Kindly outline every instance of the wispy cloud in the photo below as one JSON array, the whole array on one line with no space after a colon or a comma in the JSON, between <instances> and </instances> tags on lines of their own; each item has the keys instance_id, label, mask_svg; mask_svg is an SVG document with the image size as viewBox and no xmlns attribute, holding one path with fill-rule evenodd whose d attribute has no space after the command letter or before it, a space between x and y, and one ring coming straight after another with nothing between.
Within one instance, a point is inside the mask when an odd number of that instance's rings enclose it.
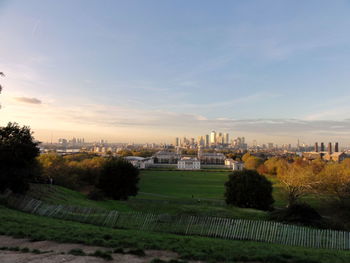
<instances>
[{"instance_id":1,"label":"wispy cloud","mask_svg":"<svg viewBox=\"0 0 350 263\"><path fill-rule=\"evenodd\" d=\"M259 92L257 93L245 96L237 97L233 99L227 100L222 100L217 102L205 103L181 103L162 105L160 106L165 107L171 109L175 109L179 108L183 109L200 110L211 110L215 108L219 108L232 107L232 106L246 104L244 105L255 103L260 101L265 100L276 98L282 96L279 94L267 92ZM156 104L155 107L157 106Z\"/></svg>"},{"instance_id":2,"label":"wispy cloud","mask_svg":"<svg viewBox=\"0 0 350 263\"><path fill-rule=\"evenodd\" d=\"M42 101L36 98L20 97L15 97L14 99L19 102L33 104L41 104L42 102Z\"/></svg>"},{"instance_id":3,"label":"wispy cloud","mask_svg":"<svg viewBox=\"0 0 350 263\"><path fill-rule=\"evenodd\" d=\"M37 19L39 20L36 20L35 25L33 27L32 32L32 36L35 36L36 32L37 33L39 25L40 25L41 21L42 20Z\"/></svg>"}]
</instances>

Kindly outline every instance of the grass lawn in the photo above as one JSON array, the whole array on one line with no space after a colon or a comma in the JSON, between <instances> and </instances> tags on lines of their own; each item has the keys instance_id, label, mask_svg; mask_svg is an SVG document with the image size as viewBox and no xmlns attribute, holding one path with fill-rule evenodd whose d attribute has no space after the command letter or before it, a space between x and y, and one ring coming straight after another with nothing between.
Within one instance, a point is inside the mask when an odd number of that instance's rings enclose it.
<instances>
[{"instance_id":1,"label":"grass lawn","mask_svg":"<svg viewBox=\"0 0 350 263\"><path fill-rule=\"evenodd\" d=\"M43 240L54 240L60 242L65 242L82 243L90 245L96 245L115 248L129 248L169 250L177 252L185 259L204 260L211 262L269 262L273 263L296 262L302 263L350 262L350 251L343 251L301 248L273 244L244 241L223 240L198 237L187 237L168 234L164 234L113 229L44 217L28 214L13 210L0 206L0 234L18 237L27 237L34 241Z\"/></svg>"},{"instance_id":2,"label":"grass lawn","mask_svg":"<svg viewBox=\"0 0 350 263\"><path fill-rule=\"evenodd\" d=\"M137 211L157 213L157 214L161 213L194 215L226 217L248 219L263 220L267 220L267 213L259 210L251 209L246 209L235 207L231 207L224 205L219 205L203 202L199 203L191 198L186 200L177 198L173 199L162 199L159 197L155 199L141 199L140 197L132 198L128 201L117 201L113 200L97 201L90 200L83 194L60 186L32 185L30 192L28 194L34 198L43 200L50 203L89 207L104 208L102 209L116 210L124 212L129 211ZM52 190L48 192L47 188Z\"/></svg>"},{"instance_id":3,"label":"grass lawn","mask_svg":"<svg viewBox=\"0 0 350 263\"><path fill-rule=\"evenodd\" d=\"M230 171L199 171L155 170L141 170L140 181L140 193L135 197L131 197L129 201L119 201L107 200L98 202L90 200L84 195L78 192L67 189L63 187L53 186L56 190L51 193L46 193L40 197L40 189L35 189L31 192L35 198L43 199L58 204L67 204L79 206L97 207L122 211L137 211L157 213L186 214L208 216L214 216L262 220L267 220L267 213L262 211L251 209L243 209L236 207L229 207L224 205L224 183L227 181ZM275 200L274 207L285 207L287 203L281 186L275 176L266 176L273 184L273 195ZM317 195L309 195L302 199L327 216L332 216L328 211L324 211L324 204Z\"/></svg>"},{"instance_id":4,"label":"grass lawn","mask_svg":"<svg viewBox=\"0 0 350 263\"><path fill-rule=\"evenodd\" d=\"M224 184L228 179L229 171L225 172L221 171L220 172L202 171L159 171L155 170L149 171L145 170L141 172L140 191L147 193L158 194L160 199L168 198L191 199L193 194L195 199L215 199L224 200ZM142 193L139 197L143 197Z\"/></svg>"}]
</instances>

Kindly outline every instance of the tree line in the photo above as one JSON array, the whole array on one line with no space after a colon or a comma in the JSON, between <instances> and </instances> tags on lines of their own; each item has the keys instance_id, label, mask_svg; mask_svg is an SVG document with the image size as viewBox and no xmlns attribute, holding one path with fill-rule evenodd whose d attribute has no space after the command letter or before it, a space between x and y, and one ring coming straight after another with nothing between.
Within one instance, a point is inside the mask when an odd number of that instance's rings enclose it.
<instances>
[{"instance_id":1,"label":"tree line","mask_svg":"<svg viewBox=\"0 0 350 263\"><path fill-rule=\"evenodd\" d=\"M105 197L122 200L128 199L129 196L137 195L138 190L139 170L130 163L122 158L110 157L106 158L86 153L63 156L57 154L53 152L40 155L39 142L35 141L33 134L29 127L25 126L21 127L16 123L10 123L5 127L0 127L0 193L8 189L16 193L24 193L29 189L30 183L47 183L60 185L71 189L78 190L84 187L89 186L91 196L100 198Z\"/></svg>"},{"instance_id":2,"label":"tree line","mask_svg":"<svg viewBox=\"0 0 350 263\"><path fill-rule=\"evenodd\" d=\"M242 158L245 164L246 169L256 170L259 174L275 176L282 188L289 205L292 205L299 202L305 195L312 194L317 194L332 201L336 201L342 205L346 205L350 200L350 159L346 159L341 162L327 162L321 159L317 159L312 161L307 161L299 157L288 158L274 157L265 160L259 157L254 156L247 153Z\"/></svg>"}]
</instances>

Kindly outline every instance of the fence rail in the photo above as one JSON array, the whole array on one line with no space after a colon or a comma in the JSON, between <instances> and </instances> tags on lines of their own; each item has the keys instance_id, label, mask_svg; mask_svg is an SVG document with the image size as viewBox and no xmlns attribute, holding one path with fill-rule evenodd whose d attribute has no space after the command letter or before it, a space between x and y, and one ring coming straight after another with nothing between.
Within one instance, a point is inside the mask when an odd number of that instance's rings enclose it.
<instances>
[{"instance_id":1,"label":"fence rail","mask_svg":"<svg viewBox=\"0 0 350 263\"><path fill-rule=\"evenodd\" d=\"M75 221L113 228L130 229L170 233L176 234L201 236L226 239L259 241L273 243L296 246L331 249L346 250L350 250L350 232L309 228L300 226L289 225L276 222L266 221L260 221L213 217L209 217L189 216L185 215L179 216L173 216L165 214L159 214L136 212L121 212L95 208L60 205L54 205L26 196L15 195L13 194L6 197L8 206L22 211L43 216Z\"/></svg>"}]
</instances>

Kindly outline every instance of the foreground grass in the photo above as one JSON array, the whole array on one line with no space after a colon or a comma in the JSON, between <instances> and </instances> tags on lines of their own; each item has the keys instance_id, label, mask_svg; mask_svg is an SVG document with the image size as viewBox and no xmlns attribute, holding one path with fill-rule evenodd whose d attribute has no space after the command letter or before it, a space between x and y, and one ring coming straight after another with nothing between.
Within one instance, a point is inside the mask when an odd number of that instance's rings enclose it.
<instances>
[{"instance_id":1,"label":"foreground grass","mask_svg":"<svg viewBox=\"0 0 350 263\"><path fill-rule=\"evenodd\" d=\"M296 262L303 263L330 262L334 263L341 262L350 262L350 252L330 250L310 249L246 241L237 241L225 240L197 237L187 237L175 235L112 229L100 227L68 221L42 217L24 213L0 206L0 234L29 238L34 241L43 240L52 240L60 242L66 242L81 243L116 248L155 249L177 251L183 259L187 259L204 260L212 262L233 262L237 261L246 262L269 262L273 263Z\"/></svg>"},{"instance_id":2,"label":"foreground grass","mask_svg":"<svg viewBox=\"0 0 350 263\"><path fill-rule=\"evenodd\" d=\"M121 201L111 200L97 201L89 200L86 195L60 186L40 185L32 185L28 195L34 198L43 200L43 201L55 204L71 205L76 206L100 208L111 210L117 210L123 212L130 212L132 211L149 213L160 213L178 215L214 216L223 217L262 220L267 220L268 217L266 212L254 209L245 209L232 206L219 205L206 202L202 200L199 202L193 199L152 199L136 197L137 198L132 198L128 201Z\"/></svg>"}]
</instances>

